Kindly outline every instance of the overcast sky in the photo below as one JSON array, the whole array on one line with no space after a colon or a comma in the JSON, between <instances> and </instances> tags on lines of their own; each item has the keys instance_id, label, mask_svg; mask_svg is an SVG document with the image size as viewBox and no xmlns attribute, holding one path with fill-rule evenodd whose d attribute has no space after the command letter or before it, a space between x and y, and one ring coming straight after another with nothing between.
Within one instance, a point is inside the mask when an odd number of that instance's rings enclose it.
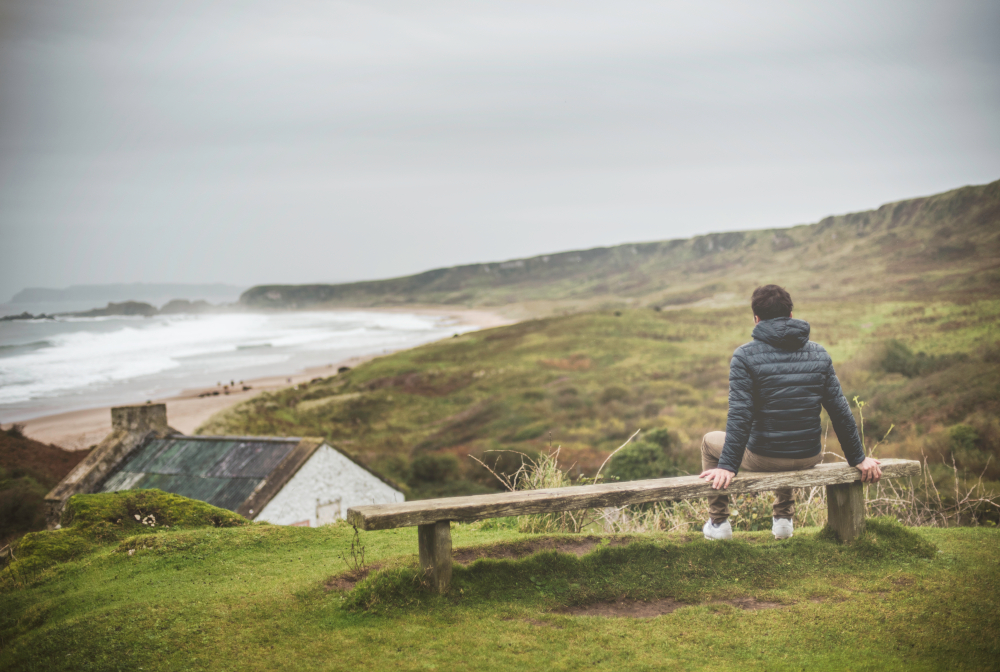
<instances>
[{"instance_id":1,"label":"overcast sky","mask_svg":"<svg viewBox=\"0 0 1000 672\"><path fill-rule=\"evenodd\" d=\"M236 284L351 280L399 275L447 265L726 230L786 226L1000 177L1000 2L701 2L406 2L103 0L0 0L0 302L23 287L118 282L226 282Z\"/></svg>"}]
</instances>

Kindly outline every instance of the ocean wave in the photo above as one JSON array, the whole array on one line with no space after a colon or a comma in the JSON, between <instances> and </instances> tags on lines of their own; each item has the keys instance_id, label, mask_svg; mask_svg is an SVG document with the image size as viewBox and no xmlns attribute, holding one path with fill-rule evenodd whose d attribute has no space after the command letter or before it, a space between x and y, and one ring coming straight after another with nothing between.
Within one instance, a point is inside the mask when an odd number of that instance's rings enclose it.
<instances>
[{"instance_id":1,"label":"ocean wave","mask_svg":"<svg viewBox=\"0 0 1000 672\"><path fill-rule=\"evenodd\" d=\"M40 337L28 344L2 343L4 332L0 329L0 410L35 400L51 400L55 406L60 398L101 397L93 406L104 405L112 398L122 403L172 394L181 389L215 383L218 379L241 378L280 374L312 366L325 365L352 356L410 347L472 328L457 328L437 317L400 313L346 312L246 313L170 316L77 318L32 326Z\"/></svg>"},{"instance_id":2,"label":"ocean wave","mask_svg":"<svg viewBox=\"0 0 1000 672\"><path fill-rule=\"evenodd\" d=\"M5 352L20 350L25 350L29 351L52 346L52 342L47 340L41 340L32 342L19 344L0 344L0 357Z\"/></svg>"}]
</instances>

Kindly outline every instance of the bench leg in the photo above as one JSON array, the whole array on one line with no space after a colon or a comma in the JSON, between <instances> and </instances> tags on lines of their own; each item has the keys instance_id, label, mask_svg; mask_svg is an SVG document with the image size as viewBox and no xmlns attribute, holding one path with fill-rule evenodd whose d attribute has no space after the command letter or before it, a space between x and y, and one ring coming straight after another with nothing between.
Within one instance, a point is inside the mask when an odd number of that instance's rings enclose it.
<instances>
[{"instance_id":1,"label":"bench leg","mask_svg":"<svg viewBox=\"0 0 1000 672\"><path fill-rule=\"evenodd\" d=\"M851 483L827 485L826 490L828 506L828 524L842 542L850 542L857 538L862 532L864 528L865 502L863 484L859 481Z\"/></svg>"},{"instance_id":2,"label":"bench leg","mask_svg":"<svg viewBox=\"0 0 1000 672\"><path fill-rule=\"evenodd\" d=\"M418 526L419 553L420 565L430 580L432 588L442 594L448 592L452 573L452 544L450 530L450 521L445 520L430 524Z\"/></svg>"}]
</instances>

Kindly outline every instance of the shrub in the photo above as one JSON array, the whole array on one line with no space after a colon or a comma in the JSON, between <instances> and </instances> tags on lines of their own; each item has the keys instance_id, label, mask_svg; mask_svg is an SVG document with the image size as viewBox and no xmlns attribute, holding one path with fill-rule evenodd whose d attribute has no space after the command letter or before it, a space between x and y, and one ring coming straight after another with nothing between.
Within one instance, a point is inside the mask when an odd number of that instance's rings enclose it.
<instances>
[{"instance_id":1,"label":"shrub","mask_svg":"<svg viewBox=\"0 0 1000 672\"><path fill-rule=\"evenodd\" d=\"M628 390L619 386L611 386L604 389L600 397L600 403L605 404L615 401L624 401L628 399L630 395Z\"/></svg>"},{"instance_id":2,"label":"shrub","mask_svg":"<svg viewBox=\"0 0 1000 672\"><path fill-rule=\"evenodd\" d=\"M878 365L887 373L898 373L910 378L930 374L945 368L956 362L966 359L966 355L959 353L948 355L928 355L922 351L915 353L903 343L894 339L886 342Z\"/></svg>"},{"instance_id":3,"label":"shrub","mask_svg":"<svg viewBox=\"0 0 1000 672\"><path fill-rule=\"evenodd\" d=\"M981 474L990 480L1000 475L1000 462L989 448L987 439L979 433L976 428L967 424L959 424L951 427L948 431L948 444L951 456L957 466L969 473L967 475L975 476Z\"/></svg>"},{"instance_id":4,"label":"shrub","mask_svg":"<svg viewBox=\"0 0 1000 672\"><path fill-rule=\"evenodd\" d=\"M632 443L616 453L608 465L608 475L622 481L628 481L672 477L682 473L677 464L668 451L657 443L646 440Z\"/></svg>"},{"instance_id":5,"label":"shrub","mask_svg":"<svg viewBox=\"0 0 1000 672\"><path fill-rule=\"evenodd\" d=\"M45 528L44 505L44 495L28 484L17 482L14 486L0 490L0 546L6 540L23 533L33 530ZM27 479L17 479L22 481Z\"/></svg>"},{"instance_id":6,"label":"shrub","mask_svg":"<svg viewBox=\"0 0 1000 672\"><path fill-rule=\"evenodd\" d=\"M525 426L519 429L512 435L511 440L517 442L528 441L537 438L546 432L548 426L544 423L533 423Z\"/></svg>"},{"instance_id":7,"label":"shrub","mask_svg":"<svg viewBox=\"0 0 1000 672\"><path fill-rule=\"evenodd\" d=\"M466 478L486 486L497 487L510 480L526 463L539 461L540 456L537 451L527 450L487 450L475 455L470 455L469 467L466 474Z\"/></svg>"},{"instance_id":8,"label":"shrub","mask_svg":"<svg viewBox=\"0 0 1000 672\"><path fill-rule=\"evenodd\" d=\"M415 458L410 465L410 484L415 487L430 483L441 483L456 480L460 477L460 468L458 460L454 455L448 454L439 455L429 454L424 454Z\"/></svg>"},{"instance_id":9,"label":"shrub","mask_svg":"<svg viewBox=\"0 0 1000 672\"><path fill-rule=\"evenodd\" d=\"M372 466L373 470L386 477L393 480L402 487L410 482L412 475L409 462L404 456L393 454L389 454L376 459Z\"/></svg>"}]
</instances>

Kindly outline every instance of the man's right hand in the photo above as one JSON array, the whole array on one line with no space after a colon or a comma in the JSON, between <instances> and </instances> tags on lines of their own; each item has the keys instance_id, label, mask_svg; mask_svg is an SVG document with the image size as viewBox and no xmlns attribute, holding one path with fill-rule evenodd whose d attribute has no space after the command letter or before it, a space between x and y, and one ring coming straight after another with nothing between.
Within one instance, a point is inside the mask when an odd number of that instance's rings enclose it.
<instances>
[{"instance_id":1,"label":"man's right hand","mask_svg":"<svg viewBox=\"0 0 1000 672\"><path fill-rule=\"evenodd\" d=\"M855 466L862 474L861 482L868 482L873 483L880 480L882 473L880 467L880 461L867 456L863 462Z\"/></svg>"}]
</instances>

